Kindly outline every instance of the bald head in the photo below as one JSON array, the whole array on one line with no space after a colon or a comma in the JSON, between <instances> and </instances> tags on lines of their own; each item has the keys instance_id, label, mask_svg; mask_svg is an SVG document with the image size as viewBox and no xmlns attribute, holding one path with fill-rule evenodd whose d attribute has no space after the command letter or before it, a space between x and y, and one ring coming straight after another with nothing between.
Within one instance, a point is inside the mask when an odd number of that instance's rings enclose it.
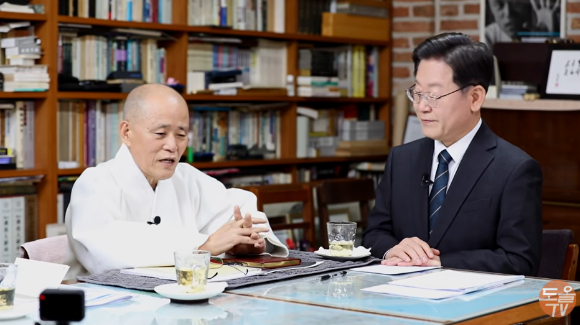
<instances>
[{"instance_id":1,"label":"bald head","mask_svg":"<svg viewBox=\"0 0 580 325\"><path fill-rule=\"evenodd\" d=\"M189 126L189 113L187 105L182 96L169 87L159 84L147 84L138 87L129 93L123 109L124 119L119 125L119 132L124 145L128 148L135 162L154 189L158 181L171 178L187 146Z\"/></svg>"},{"instance_id":2,"label":"bald head","mask_svg":"<svg viewBox=\"0 0 580 325\"><path fill-rule=\"evenodd\" d=\"M175 104L187 108L187 104L181 95L171 88L161 84L144 84L132 90L128 95L123 108L123 119L129 122L134 122L150 115L152 108L160 109L169 104Z\"/></svg>"}]
</instances>

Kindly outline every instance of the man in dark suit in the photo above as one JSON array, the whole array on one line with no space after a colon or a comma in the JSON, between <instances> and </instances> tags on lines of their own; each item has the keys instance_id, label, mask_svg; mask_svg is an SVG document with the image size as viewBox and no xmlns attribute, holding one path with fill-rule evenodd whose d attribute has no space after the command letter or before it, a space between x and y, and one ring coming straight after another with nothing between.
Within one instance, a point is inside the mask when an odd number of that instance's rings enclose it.
<instances>
[{"instance_id":1,"label":"man in dark suit","mask_svg":"<svg viewBox=\"0 0 580 325\"><path fill-rule=\"evenodd\" d=\"M416 84L407 90L426 138L393 148L388 158L383 179L377 188L376 203L368 218L369 225L363 236L363 246L372 248L372 255L384 259L382 263L388 265L440 265L444 267L514 274L535 275L539 266L542 228L541 204L542 173L539 164L523 151L495 135L481 119L480 112L492 75L494 58L485 45L457 32L435 36L423 42L413 52Z\"/></svg>"}]
</instances>

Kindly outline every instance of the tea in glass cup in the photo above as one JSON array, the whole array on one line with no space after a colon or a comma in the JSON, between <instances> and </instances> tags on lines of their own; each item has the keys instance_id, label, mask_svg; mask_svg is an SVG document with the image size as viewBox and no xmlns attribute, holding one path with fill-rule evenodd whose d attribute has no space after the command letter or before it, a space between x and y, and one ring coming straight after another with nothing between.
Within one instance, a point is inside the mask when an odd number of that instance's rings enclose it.
<instances>
[{"instance_id":1,"label":"tea in glass cup","mask_svg":"<svg viewBox=\"0 0 580 325\"><path fill-rule=\"evenodd\" d=\"M340 256L342 257L351 256L354 249L354 245L357 225L356 222L339 222L328 222L327 227L329 246L330 256Z\"/></svg>"},{"instance_id":2,"label":"tea in glass cup","mask_svg":"<svg viewBox=\"0 0 580 325\"><path fill-rule=\"evenodd\" d=\"M15 289L16 287L17 269L18 271L17 265L9 263L0 263L0 311L7 310L13 308L14 304Z\"/></svg>"},{"instance_id":3,"label":"tea in glass cup","mask_svg":"<svg viewBox=\"0 0 580 325\"><path fill-rule=\"evenodd\" d=\"M207 279L210 259L210 252L201 250L179 250L174 253L177 284L187 293L196 293L204 291L207 283Z\"/></svg>"}]
</instances>

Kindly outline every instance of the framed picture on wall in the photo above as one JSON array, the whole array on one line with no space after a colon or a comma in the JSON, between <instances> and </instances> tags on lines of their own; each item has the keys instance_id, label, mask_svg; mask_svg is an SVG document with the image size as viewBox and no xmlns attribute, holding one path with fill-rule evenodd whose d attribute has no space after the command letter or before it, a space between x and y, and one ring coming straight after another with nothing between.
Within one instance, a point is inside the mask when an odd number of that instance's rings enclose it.
<instances>
[{"instance_id":1,"label":"framed picture on wall","mask_svg":"<svg viewBox=\"0 0 580 325\"><path fill-rule=\"evenodd\" d=\"M564 38L566 27L566 0L480 0L480 40L485 43L493 50L493 43L504 42L511 42L514 40L520 40L523 42L541 42L546 39L551 38Z\"/></svg>"},{"instance_id":2,"label":"framed picture on wall","mask_svg":"<svg viewBox=\"0 0 580 325\"><path fill-rule=\"evenodd\" d=\"M551 53L546 75L547 74L545 86L541 87L541 92L542 98L563 99L580 99L580 44L554 44Z\"/></svg>"}]
</instances>

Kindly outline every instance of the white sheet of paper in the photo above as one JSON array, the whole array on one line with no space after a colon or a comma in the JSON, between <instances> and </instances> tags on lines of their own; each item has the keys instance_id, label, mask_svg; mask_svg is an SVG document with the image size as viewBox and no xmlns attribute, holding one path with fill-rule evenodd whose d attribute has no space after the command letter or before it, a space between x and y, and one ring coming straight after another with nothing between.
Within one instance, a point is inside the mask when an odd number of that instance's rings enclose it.
<instances>
[{"instance_id":1,"label":"white sheet of paper","mask_svg":"<svg viewBox=\"0 0 580 325\"><path fill-rule=\"evenodd\" d=\"M70 266L66 265L38 261L26 259L17 258L15 262L18 267L16 291L16 294L19 295L37 298L44 289L51 288L58 288L63 280Z\"/></svg>"},{"instance_id":2,"label":"white sheet of paper","mask_svg":"<svg viewBox=\"0 0 580 325\"><path fill-rule=\"evenodd\" d=\"M409 278L389 282L390 285L406 287L439 290L457 291L465 293L512 282L523 279L525 276L517 275L512 276L508 275L500 275L480 273L449 270L436 272Z\"/></svg>"},{"instance_id":3,"label":"white sheet of paper","mask_svg":"<svg viewBox=\"0 0 580 325\"><path fill-rule=\"evenodd\" d=\"M441 268L437 266L429 267L423 267L419 266L417 267L409 266L411 267L397 266L375 265L371 265L373 266L368 266L356 268L351 269L350 271L353 271L369 273L374 273L388 275L406 274L407 273L419 272L434 269Z\"/></svg>"},{"instance_id":4,"label":"white sheet of paper","mask_svg":"<svg viewBox=\"0 0 580 325\"><path fill-rule=\"evenodd\" d=\"M69 285L61 285L58 289L73 290L80 290L84 291L85 295L85 306L87 307L98 306L126 300L131 299L134 295L125 292L102 289L95 289Z\"/></svg>"},{"instance_id":5,"label":"white sheet of paper","mask_svg":"<svg viewBox=\"0 0 580 325\"><path fill-rule=\"evenodd\" d=\"M454 297L464 294L461 292L449 291L441 290L437 290L414 288L398 286L383 284L385 285L380 285L362 289L360 290L367 292L386 294L404 297L426 299L442 299Z\"/></svg>"}]
</instances>

